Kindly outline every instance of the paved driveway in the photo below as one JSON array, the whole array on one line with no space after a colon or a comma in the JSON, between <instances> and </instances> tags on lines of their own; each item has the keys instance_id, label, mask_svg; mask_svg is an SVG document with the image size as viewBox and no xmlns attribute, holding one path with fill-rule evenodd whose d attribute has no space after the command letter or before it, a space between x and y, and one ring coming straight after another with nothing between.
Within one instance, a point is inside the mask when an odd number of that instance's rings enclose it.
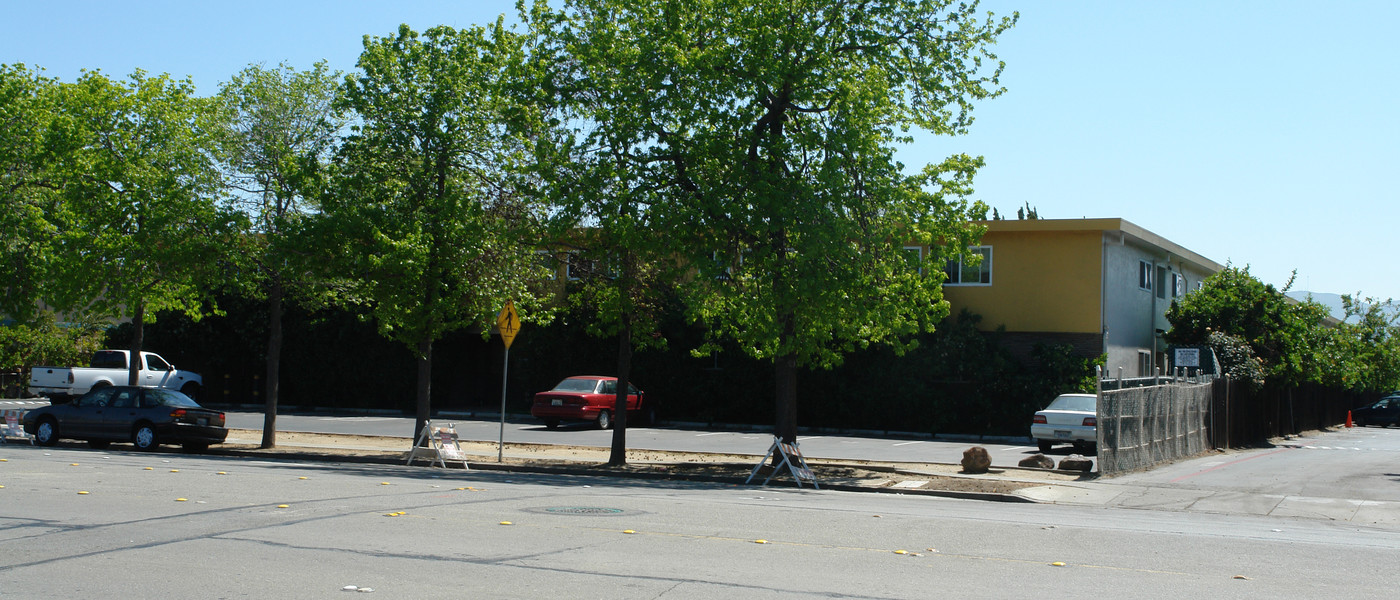
<instances>
[{"instance_id":1,"label":"paved driveway","mask_svg":"<svg viewBox=\"0 0 1400 600\"><path fill-rule=\"evenodd\" d=\"M1081 485L1054 486L1036 491L1035 499L1054 502L1214 513L1249 514L1329 520L1400 527L1400 429L1367 427L1319 432L1278 442L1274 447L1215 453L1141 472Z\"/></svg>"}]
</instances>

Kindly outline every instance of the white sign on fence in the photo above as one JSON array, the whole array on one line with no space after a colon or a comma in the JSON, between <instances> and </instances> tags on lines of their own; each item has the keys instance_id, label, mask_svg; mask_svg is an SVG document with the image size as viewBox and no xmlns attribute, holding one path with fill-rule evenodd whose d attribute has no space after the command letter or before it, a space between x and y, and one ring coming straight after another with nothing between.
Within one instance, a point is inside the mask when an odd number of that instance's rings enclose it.
<instances>
[{"instance_id":1,"label":"white sign on fence","mask_svg":"<svg viewBox=\"0 0 1400 600\"><path fill-rule=\"evenodd\" d=\"M1174 366L1181 367L1200 368L1200 348L1176 348Z\"/></svg>"}]
</instances>

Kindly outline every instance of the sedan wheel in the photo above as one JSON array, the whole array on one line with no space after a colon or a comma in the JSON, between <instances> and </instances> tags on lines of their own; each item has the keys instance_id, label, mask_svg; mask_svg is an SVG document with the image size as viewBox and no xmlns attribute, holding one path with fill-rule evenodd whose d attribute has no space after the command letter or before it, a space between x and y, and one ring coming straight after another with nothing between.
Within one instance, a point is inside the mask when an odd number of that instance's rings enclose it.
<instances>
[{"instance_id":1,"label":"sedan wheel","mask_svg":"<svg viewBox=\"0 0 1400 600\"><path fill-rule=\"evenodd\" d=\"M612 425L611 417L609 411L603 410L598 413L596 423L598 428L604 430L610 429Z\"/></svg>"},{"instance_id":2,"label":"sedan wheel","mask_svg":"<svg viewBox=\"0 0 1400 600\"><path fill-rule=\"evenodd\" d=\"M142 450L151 450L159 446L153 426L149 424L140 424L134 429L132 440L137 449Z\"/></svg>"},{"instance_id":3,"label":"sedan wheel","mask_svg":"<svg viewBox=\"0 0 1400 600\"><path fill-rule=\"evenodd\" d=\"M1045 440L1037 440L1038 449L1042 453L1046 453L1050 451L1053 446L1052 442Z\"/></svg>"},{"instance_id":4,"label":"sedan wheel","mask_svg":"<svg viewBox=\"0 0 1400 600\"><path fill-rule=\"evenodd\" d=\"M35 441L38 445L45 446L52 446L56 444L58 440L58 430L57 423L51 418L47 418L40 422L35 431Z\"/></svg>"}]
</instances>

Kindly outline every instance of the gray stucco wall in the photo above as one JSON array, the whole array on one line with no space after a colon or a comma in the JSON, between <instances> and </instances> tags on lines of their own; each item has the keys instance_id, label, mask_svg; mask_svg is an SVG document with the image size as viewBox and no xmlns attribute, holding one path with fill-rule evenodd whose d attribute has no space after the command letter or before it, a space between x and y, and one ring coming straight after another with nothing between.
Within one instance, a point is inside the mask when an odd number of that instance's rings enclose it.
<instances>
[{"instance_id":1,"label":"gray stucco wall","mask_svg":"<svg viewBox=\"0 0 1400 600\"><path fill-rule=\"evenodd\" d=\"M1209 274L1208 270L1158 247L1121 232L1104 232L1103 322L1106 329L1107 375L1116 377L1121 367L1123 376L1134 377L1152 374L1142 372L1141 352L1152 353L1153 363L1161 368L1165 346L1156 334L1157 330L1167 331L1170 327L1165 315L1177 291L1173 287L1173 275L1184 279L1181 292L1190 293ZM1144 260L1151 268L1151 291L1140 287L1141 264Z\"/></svg>"}]
</instances>

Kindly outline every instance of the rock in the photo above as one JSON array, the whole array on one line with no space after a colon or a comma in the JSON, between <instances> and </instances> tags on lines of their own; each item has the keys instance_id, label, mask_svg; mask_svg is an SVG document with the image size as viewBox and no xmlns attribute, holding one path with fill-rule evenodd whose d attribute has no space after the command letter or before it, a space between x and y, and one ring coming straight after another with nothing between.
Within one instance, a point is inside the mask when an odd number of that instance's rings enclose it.
<instances>
[{"instance_id":1,"label":"rock","mask_svg":"<svg viewBox=\"0 0 1400 600\"><path fill-rule=\"evenodd\" d=\"M964 472L969 473L987 473L991 464L991 459L988 452L984 447L976 446L964 451L963 458L961 462Z\"/></svg>"},{"instance_id":2,"label":"rock","mask_svg":"<svg viewBox=\"0 0 1400 600\"><path fill-rule=\"evenodd\" d=\"M1067 470L1087 472L1091 471L1093 467L1093 461L1079 454L1073 454L1059 461L1059 470Z\"/></svg>"},{"instance_id":3,"label":"rock","mask_svg":"<svg viewBox=\"0 0 1400 600\"><path fill-rule=\"evenodd\" d=\"M1055 465L1054 461L1048 457L1042 454L1037 454L1021 460L1017 465L1021 467L1047 469L1054 469Z\"/></svg>"}]
</instances>

